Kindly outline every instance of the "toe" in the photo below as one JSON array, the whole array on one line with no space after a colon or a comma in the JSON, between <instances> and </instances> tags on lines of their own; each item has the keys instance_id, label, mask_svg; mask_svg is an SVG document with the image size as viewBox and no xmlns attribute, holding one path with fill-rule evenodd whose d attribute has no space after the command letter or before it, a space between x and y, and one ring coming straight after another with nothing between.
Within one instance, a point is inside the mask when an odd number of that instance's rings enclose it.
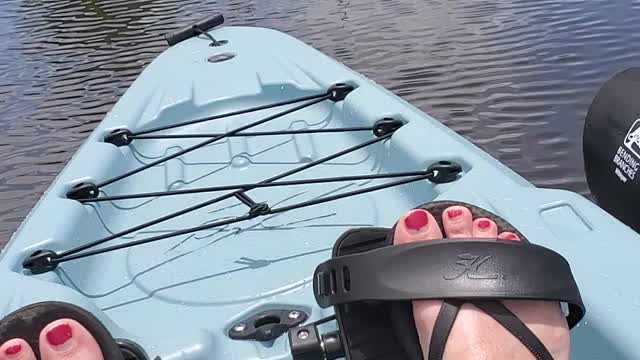
<instances>
[{"instance_id":1,"label":"toe","mask_svg":"<svg viewBox=\"0 0 640 360\"><path fill-rule=\"evenodd\" d=\"M473 230L472 229L472 215L469 209L463 206L450 206L443 212L442 217L445 235L449 238L468 238L472 237Z\"/></svg>"},{"instance_id":2,"label":"toe","mask_svg":"<svg viewBox=\"0 0 640 360\"><path fill-rule=\"evenodd\" d=\"M490 317L469 304L465 304L460 311L448 337L448 344L445 350L444 358L470 358L469 353L475 358L497 358L496 354L504 354L505 349L517 355L512 358L525 359L530 355L524 346L505 329ZM524 301L518 300L504 300L505 305L512 311L544 342L556 359L568 359L569 338L564 319L557 302ZM498 235L496 222L486 218L479 218L474 221L470 210L462 206L453 206L446 209L442 215L445 236L451 238L497 238L507 240L519 241L519 237L513 232L503 232ZM400 244L423 240L440 239L443 234L434 218L429 212L419 209L405 214L397 224L394 235L394 244ZM415 325L425 357L427 356L434 325L442 304L441 300L412 301Z\"/></svg>"},{"instance_id":3,"label":"toe","mask_svg":"<svg viewBox=\"0 0 640 360\"><path fill-rule=\"evenodd\" d=\"M432 214L425 210L421 209L414 209L402 216L396 227L394 237L394 244L401 244L421 240L425 240L438 239L442 238L442 233L438 224Z\"/></svg>"},{"instance_id":4,"label":"toe","mask_svg":"<svg viewBox=\"0 0 640 360\"><path fill-rule=\"evenodd\" d=\"M6 342L0 346L0 360L36 360L36 357L33 351L29 345L25 340L21 339L13 339Z\"/></svg>"},{"instance_id":5,"label":"toe","mask_svg":"<svg viewBox=\"0 0 640 360\"><path fill-rule=\"evenodd\" d=\"M512 232L503 232L498 235L498 239L505 240L512 240L517 241L521 240L517 237L519 236Z\"/></svg>"},{"instance_id":6,"label":"toe","mask_svg":"<svg viewBox=\"0 0 640 360\"><path fill-rule=\"evenodd\" d=\"M440 227L431 213L422 209L415 209L402 216L396 226L394 236L394 244L400 244L427 240L442 239L442 232ZM442 303L441 300L412 301L416 329L423 349L428 349L434 324Z\"/></svg>"},{"instance_id":7,"label":"toe","mask_svg":"<svg viewBox=\"0 0 640 360\"><path fill-rule=\"evenodd\" d=\"M472 234L474 238L496 238L498 233L497 226L495 222L489 219L485 218L478 218L473 221Z\"/></svg>"},{"instance_id":8,"label":"toe","mask_svg":"<svg viewBox=\"0 0 640 360\"><path fill-rule=\"evenodd\" d=\"M43 360L104 360L101 351L97 343L93 337L82 325L75 321L70 319L61 319L53 322L46 326L41 333L39 339L41 355Z\"/></svg>"}]
</instances>

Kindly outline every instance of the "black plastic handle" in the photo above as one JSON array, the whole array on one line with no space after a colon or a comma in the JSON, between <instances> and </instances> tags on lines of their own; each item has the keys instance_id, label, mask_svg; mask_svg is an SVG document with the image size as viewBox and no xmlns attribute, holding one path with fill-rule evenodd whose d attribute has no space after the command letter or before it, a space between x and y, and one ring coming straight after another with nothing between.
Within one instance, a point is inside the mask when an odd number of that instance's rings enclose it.
<instances>
[{"instance_id":1,"label":"black plastic handle","mask_svg":"<svg viewBox=\"0 0 640 360\"><path fill-rule=\"evenodd\" d=\"M210 29L223 24L224 22L224 18L222 14L215 14L188 26L171 33L165 34L165 38L168 44L171 46L197 35L199 34L194 28L194 26L204 31L206 31Z\"/></svg>"}]
</instances>

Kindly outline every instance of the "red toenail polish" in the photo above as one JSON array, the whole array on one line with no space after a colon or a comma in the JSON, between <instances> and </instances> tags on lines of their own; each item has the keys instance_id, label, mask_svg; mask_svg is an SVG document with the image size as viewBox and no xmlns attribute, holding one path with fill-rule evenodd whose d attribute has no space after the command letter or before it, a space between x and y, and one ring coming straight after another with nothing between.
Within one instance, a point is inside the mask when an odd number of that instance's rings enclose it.
<instances>
[{"instance_id":1,"label":"red toenail polish","mask_svg":"<svg viewBox=\"0 0 640 360\"><path fill-rule=\"evenodd\" d=\"M67 341L72 337L72 331L70 326L66 324L62 324L55 327L47 332L46 336L49 343L54 346L58 346L63 344Z\"/></svg>"},{"instance_id":2,"label":"red toenail polish","mask_svg":"<svg viewBox=\"0 0 640 360\"><path fill-rule=\"evenodd\" d=\"M409 214L405 217L404 222L406 227L413 230L419 230L428 224L428 216L426 211L422 210L414 210Z\"/></svg>"},{"instance_id":3,"label":"red toenail polish","mask_svg":"<svg viewBox=\"0 0 640 360\"><path fill-rule=\"evenodd\" d=\"M479 220L477 224L480 229L486 229L490 227L490 225L491 225L489 220Z\"/></svg>"},{"instance_id":4,"label":"red toenail polish","mask_svg":"<svg viewBox=\"0 0 640 360\"><path fill-rule=\"evenodd\" d=\"M15 355L17 354L21 351L22 347L20 344L16 344L16 345L11 346L6 349L5 352L6 355Z\"/></svg>"},{"instance_id":5,"label":"red toenail polish","mask_svg":"<svg viewBox=\"0 0 640 360\"><path fill-rule=\"evenodd\" d=\"M509 233L506 237L506 239L511 240L519 240L519 237L517 235L513 233Z\"/></svg>"},{"instance_id":6,"label":"red toenail polish","mask_svg":"<svg viewBox=\"0 0 640 360\"><path fill-rule=\"evenodd\" d=\"M462 215L462 210L458 209L452 209L447 211L447 214L449 218L454 218L459 216Z\"/></svg>"}]
</instances>

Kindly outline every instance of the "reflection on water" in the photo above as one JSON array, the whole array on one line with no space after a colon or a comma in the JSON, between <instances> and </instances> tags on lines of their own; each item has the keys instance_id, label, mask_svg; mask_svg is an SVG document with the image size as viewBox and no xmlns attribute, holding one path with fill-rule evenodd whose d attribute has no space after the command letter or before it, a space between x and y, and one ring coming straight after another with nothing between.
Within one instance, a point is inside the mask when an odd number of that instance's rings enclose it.
<instances>
[{"instance_id":1,"label":"reflection on water","mask_svg":"<svg viewBox=\"0 0 640 360\"><path fill-rule=\"evenodd\" d=\"M638 1L500 0L487 1L405 0L313 0L303 1L281 0L226 1L176 0L5 0L0 3L0 183L0 244L6 241L61 168L148 62L166 48L162 35L209 12L223 12L228 24L270 27L290 33L367 76L444 122L537 185L588 193L582 169L581 142L582 122L590 101L602 82L619 70L638 64L640 57L640 26Z\"/></svg>"}]
</instances>

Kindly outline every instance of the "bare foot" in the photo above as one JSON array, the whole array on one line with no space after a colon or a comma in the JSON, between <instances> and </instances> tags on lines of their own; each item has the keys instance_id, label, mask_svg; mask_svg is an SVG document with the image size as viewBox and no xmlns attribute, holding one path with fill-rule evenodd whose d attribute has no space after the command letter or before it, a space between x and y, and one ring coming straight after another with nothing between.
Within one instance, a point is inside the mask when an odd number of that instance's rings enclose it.
<instances>
[{"instance_id":1,"label":"bare foot","mask_svg":"<svg viewBox=\"0 0 640 360\"><path fill-rule=\"evenodd\" d=\"M70 319L61 319L53 322L46 326L40 334L39 341L39 348L42 360L104 360L100 349L97 343L93 337L82 325L75 321ZM34 352L26 341L22 339L13 339L6 342L0 346L0 360L37 360Z\"/></svg>"},{"instance_id":2,"label":"bare foot","mask_svg":"<svg viewBox=\"0 0 640 360\"><path fill-rule=\"evenodd\" d=\"M487 359L536 360L520 341L488 315L468 303L463 305L455 321L447 342L443 360L483 360ZM402 216L395 230L395 244L401 244L416 241L449 238L495 238L518 241L517 235L509 232L497 233L497 226L492 220L484 218L473 219L470 210L462 206L451 206L442 213L444 229L440 229L433 215L422 209L413 210ZM569 360L569 330L559 302L542 301L510 300L503 302L544 344L556 360ZM442 304L441 300L413 301L415 323L425 358L428 358L429 343L436 318Z\"/></svg>"}]
</instances>

